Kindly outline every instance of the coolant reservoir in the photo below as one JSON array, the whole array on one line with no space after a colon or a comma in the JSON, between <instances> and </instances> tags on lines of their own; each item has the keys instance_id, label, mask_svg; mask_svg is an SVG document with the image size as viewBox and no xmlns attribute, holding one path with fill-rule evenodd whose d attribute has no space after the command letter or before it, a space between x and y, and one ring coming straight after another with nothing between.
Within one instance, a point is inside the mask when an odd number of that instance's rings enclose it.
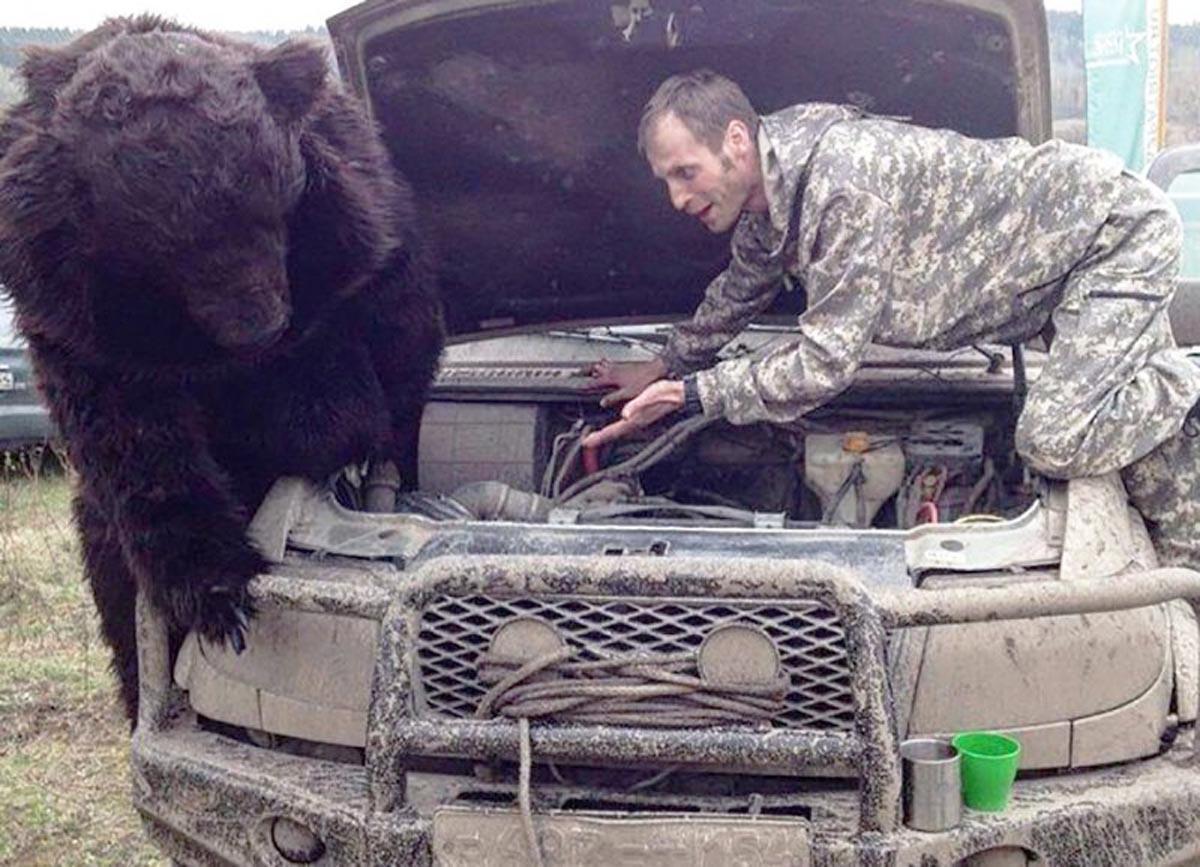
<instances>
[{"instance_id":1,"label":"coolant reservoir","mask_svg":"<svg viewBox=\"0 0 1200 867\"><path fill-rule=\"evenodd\" d=\"M830 434L810 434L805 437L805 482L820 499L824 515L831 523L867 528L883 503L896 493L903 481L905 469L905 456L896 438L888 436L873 436L861 431Z\"/></svg>"}]
</instances>

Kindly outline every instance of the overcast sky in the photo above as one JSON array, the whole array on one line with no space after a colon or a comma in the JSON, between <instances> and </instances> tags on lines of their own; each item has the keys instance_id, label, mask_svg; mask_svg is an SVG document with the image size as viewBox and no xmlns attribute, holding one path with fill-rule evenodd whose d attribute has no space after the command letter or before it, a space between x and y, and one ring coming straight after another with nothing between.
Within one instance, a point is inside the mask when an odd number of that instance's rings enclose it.
<instances>
[{"instance_id":1,"label":"overcast sky","mask_svg":"<svg viewBox=\"0 0 1200 867\"><path fill-rule=\"evenodd\" d=\"M198 0L110 0L3 0L4 11L0 12L0 26L90 28L106 17L150 10L196 26L221 30L289 30L321 25L331 15L351 5L351 0ZM1169 18L1175 23L1200 20L1200 0L1168 0ZM1045 0L1048 8L1079 11L1082 0Z\"/></svg>"},{"instance_id":2,"label":"overcast sky","mask_svg":"<svg viewBox=\"0 0 1200 867\"><path fill-rule=\"evenodd\" d=\"M195 26L219 30L241 31L258 30L293 30L323 25L328 17L354 4L356 0L226 0L98 0L0 0L0 26L27 27L64 27L87 30L109 17L150 11Z\"/></svg>"}]
</instances>

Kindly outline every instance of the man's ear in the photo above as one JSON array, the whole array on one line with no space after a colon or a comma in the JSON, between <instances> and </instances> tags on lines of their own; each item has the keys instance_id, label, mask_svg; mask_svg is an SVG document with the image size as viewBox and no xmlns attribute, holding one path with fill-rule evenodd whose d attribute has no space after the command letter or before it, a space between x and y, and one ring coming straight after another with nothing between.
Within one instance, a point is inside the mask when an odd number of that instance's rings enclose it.
<instances>
[{"instance_id":1,"label":"man's ear","mask_svg":"<svg viewBox=\"0 0 1200 867\"><path fill-rule=\"evenodd\" d=\"M319 45L307 41L289 40L270 50L251 64L254 76L274 116L284 123L295 122L307 114L324 85L328 69L324 50Z\"/></svg>"},{"instance_id":2,"label":"man's ear","mask_svg":"<svg viewBox=\"0 0 1200 867\"><path fill-rule=\"evenodd\" d=\"M741 155L749 152L753 145L749 129L743 121L735 119L730 121L725 130L724 143L734 155Z\"/></svg>"}]
</instances>

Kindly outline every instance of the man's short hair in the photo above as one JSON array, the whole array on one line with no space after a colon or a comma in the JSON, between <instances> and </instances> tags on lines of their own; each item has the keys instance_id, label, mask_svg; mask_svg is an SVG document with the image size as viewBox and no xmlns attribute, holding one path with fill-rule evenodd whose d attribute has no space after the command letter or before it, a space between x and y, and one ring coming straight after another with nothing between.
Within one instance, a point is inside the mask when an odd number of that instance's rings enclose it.
<instances>
[{"instance_id":1,"label":"man's short hair","mask_svg":"<svg viewBox=\"0 0 1200 867\"><path fill-rule=\"evenodd\" d=\"M646 104L638 127L637 144L640 154L646 155L649 137L660 119L668 114L674 114L695 137L715 153L720 151L728 124L734 120L740 120L747 126L753 139L757 132L758 114L740 87L730 79L706 69L675 75L665 80Z\"/></svg>"}]
</instances>

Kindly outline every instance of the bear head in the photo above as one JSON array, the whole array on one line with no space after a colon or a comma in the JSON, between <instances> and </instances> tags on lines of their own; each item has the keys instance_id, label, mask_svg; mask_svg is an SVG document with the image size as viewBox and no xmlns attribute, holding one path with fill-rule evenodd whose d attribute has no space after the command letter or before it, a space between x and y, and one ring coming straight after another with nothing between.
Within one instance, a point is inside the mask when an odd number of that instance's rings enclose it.
<instances>
[{"instance_id":1,"label":"bear head","mask_svg":"<svg viewBox=\"0 0 1200 867\"><path fill-rule=\"evenodd\" d=\"M328 83L324 52L312 43L286 43L268 51L149 19L109 22L74 48L32 53L23 67L28 95L0 141L0 227L0 276L15 299L20 324L33 340L45 339L80 354L142 366L260 357L287 334L298 335L330 300L355 290L399 245L392 226L397 193L372 129L355 107Z\"/></svg>"}]
</instances>

